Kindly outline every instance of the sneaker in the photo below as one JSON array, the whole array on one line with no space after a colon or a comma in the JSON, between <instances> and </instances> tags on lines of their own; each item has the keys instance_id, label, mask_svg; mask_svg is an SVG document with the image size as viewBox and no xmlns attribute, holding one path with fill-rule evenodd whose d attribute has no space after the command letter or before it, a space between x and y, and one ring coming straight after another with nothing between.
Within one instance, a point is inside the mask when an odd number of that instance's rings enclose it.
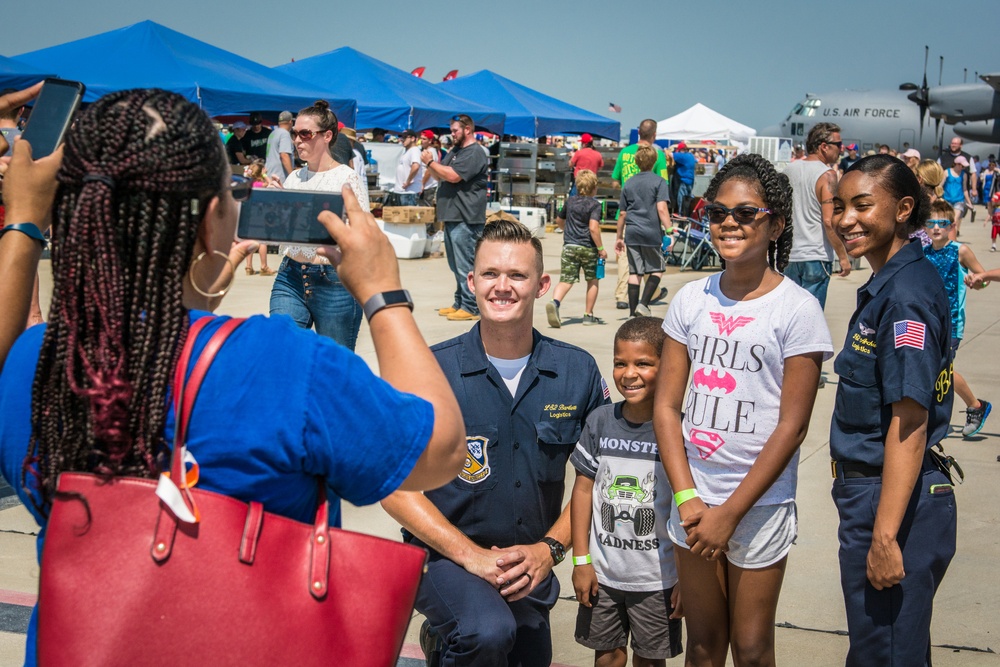
<instances>
[{"instance_id":1,"label":"sneaker","mask_svg":"<svg viewBox=\"0 0 1000 667\"><path fill-rule=\"evenodd\" d=\"M446 319L450 321L475 321L480 319L480 315L471 313L462 309L458 309L450 314L446 315Z\"/></svg>"},{"instance_id":2,"label":"sneaker","mask_svg":"<svg viewBox=\"0 0 1000 667\"><path fill-rule=\"evenodd\" d=\"M627 310L629 307L627 302L621 301L617 301L616 304L616 308L619 310Z\"/></svg>"},{"instance_id":3,"label":"sneaker","mask_svg":"<svg viewBox=\"0 0 1000 667\"><path fill-rule=\"evenodd\" d=\"M646 316L651 316L651 312L649 308L645 305L640 303L636 307L636 311L635 311L637 315Z\"/></svg>"},{"instance_id":4,"label":"sneaker","mask_svg":"<svg viewBox=\"0 0 1000 667\"><path fill-rule=\"evenodd\" d=\"M553 302L548 302L545 306L546 314L549 325L553 328L561 328L561 320L559 314L559 307Z\"/></svg>"},{"instance_id":5,"label":"sneaker","mask_svg":"<svg viewBox=\"0 0 1000 667\"><path fill-rule=\"evenodd\" d=\"M994 243L991 247L991 252L996 252L996 246Z\"/></svg>"},{"instance_id":6,"label":"sneaker","mask_svg":"<svg viewBox=\"0 0 1000 667\"><path fill-rule=\"evenodd\" d=\"M962 435L966 438L974 435L980 432L984 425L991 411L992 406L990 402L980 399L981 407L977 409L969 408L966 411L966 424L962 431Z\"/></svg>"},{"instance_id":7,"label":"sneaker","mask_svg":"<svg viewBox=\"0 0 1000 667\"><path fill-rule=\"evenodd\" d=\"M584 326L602 325L606 324L604 320L591 314L584 314L582 322Z\"/></svg>"},{"instance_id":8,"label":"sneaker","mask_svg":"<svg viewBox=\"0 0 1000 667\"><path fill-rule=\"evenodd\" d=\"M438 667L440 664L443 643L440 639L439 635L432 630L429 623L426 619L421 626L419 637L419 641L420 647L425 657L425 663L427 667Z\"/></svg>"},{"instance_id":9,"label":"sneaker","mask_svg":"<svg viewBox=\"0 0 1000 667\"><path fill-rule=\"evenodd\" d=\"M446 308L441 308L437 311L440 316L447 316L455 313L458 309L454 307L444 307Z\"/></svg>"}]
</instances>

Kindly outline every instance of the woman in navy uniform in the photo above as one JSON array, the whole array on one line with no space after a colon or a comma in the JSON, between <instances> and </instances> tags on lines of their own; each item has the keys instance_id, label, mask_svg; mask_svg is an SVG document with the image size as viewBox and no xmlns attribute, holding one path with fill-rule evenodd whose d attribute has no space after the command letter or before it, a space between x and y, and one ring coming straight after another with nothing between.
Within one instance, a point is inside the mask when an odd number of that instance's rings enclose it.
<instances>
[{"instance_id":1,"label":"woman in navy uniform","mask_svg":"<svg viewBox=\"0 0 1000 667\"><path fill-rule=\"evenodd\" d=\"M907 235L922 226L929 213L929 202L912 172L897 158L877 154L855 163L844 175L834 199L834 226L852 258L866 257L874 273L860 290L843 349L834 367L840 378L831 430L831 450L835 480L832 493L839 512L840 565L850 641L847 665L930 665L930 622L934 595L955 552L957 515L951 479L937 468L927 450L947 436L953 400L949 304L942 281L923 255L919 242L910 242Z\"/></svg>"}]
</instances>

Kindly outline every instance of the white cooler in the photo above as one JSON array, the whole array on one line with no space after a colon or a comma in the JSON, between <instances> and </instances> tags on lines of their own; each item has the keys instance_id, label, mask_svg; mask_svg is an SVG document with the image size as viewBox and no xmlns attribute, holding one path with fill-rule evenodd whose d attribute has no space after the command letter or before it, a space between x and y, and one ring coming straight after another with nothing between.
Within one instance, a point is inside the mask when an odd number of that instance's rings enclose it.
<instances>
[{"instance_id":1,"label":"white cooler","mask_svg":"<svg viewBox=\"0 0 1000 667\"><path fill-rule=\"evenodd\" d=\"M428 247L428 240L426 232L426 223L398 223L386 222L377 218L376 220L380 228L385 233L394 249L397 258L404 259L422 258Z\"/></svg>"},{"instance_id":2,"label":"white cooler","mask_svg":"<svg viewBox=\"0 0 1000 667\"><path fill-rule=\"evenodd\" d=\"M498 210L502 210L509 213L514 216L531 231L533 236L537 238L545 238L545 227L547 223L547 214L545 208L535 207L510 207L494 204L489 207L487 214L488 217L492 211Z\"/></svg>"}]
</instances>

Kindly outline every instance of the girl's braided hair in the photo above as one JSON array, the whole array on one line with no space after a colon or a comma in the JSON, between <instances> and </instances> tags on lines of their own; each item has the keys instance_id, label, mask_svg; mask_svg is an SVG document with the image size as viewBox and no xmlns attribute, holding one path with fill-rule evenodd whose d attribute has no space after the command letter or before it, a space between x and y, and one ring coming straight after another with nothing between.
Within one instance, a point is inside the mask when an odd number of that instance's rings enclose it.
<instances>
[{"instance_id":1,"label":"girl's braided hair","mask_svg":"<svg viewBox=\"0 0 1000 667\"><path fill-rule=\"evenodd\" d=\"M205 113L179 95L161 90L131 90L106 95L80 114L68 135L54 208L52 231L54 289L49 323L42 344L32 390L32 433L20 480L27 490L29 474L37 481L38 495L32 494L34 507L44 514L55 493L57 476L64 471L88 471L109 479L120 474L151 478L158 473L157 456L166 448L164 434L171 377L188 330L188 313L182 303L182 284L192 256L199 224L207 202L223 188L224 153L221 141Z\"/></svg>"},{"instance_id":2,"label":"girl's braided hair","mask_svg":"<svg viewBox=\"0 0 1000 667\"><path fill-rule=\"evenodd\" d=\"M773 165L759 154L743 153L727 162L712 180L705 194L705 200L714 201L722 184L731 179L739 180L754 188L764 202L766 207L772 211L772 216L784 218L785 226L777 241L770 243L768 251L768 261L770 268L782 273L787 265L792 243L793 232L792 217L792 189L789 179L785 174L777 172Z\"/></svg>"}]
</instances>

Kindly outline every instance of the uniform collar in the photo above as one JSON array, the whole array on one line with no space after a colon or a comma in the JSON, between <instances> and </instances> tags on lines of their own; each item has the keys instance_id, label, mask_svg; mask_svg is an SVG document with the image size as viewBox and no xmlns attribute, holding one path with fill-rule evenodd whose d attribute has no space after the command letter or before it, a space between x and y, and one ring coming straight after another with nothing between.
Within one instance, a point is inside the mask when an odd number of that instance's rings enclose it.
<instances>
[{"instance_id":1,"label":"uniform collar","mask_svg":"<svg viewBox=\"0 0 1000 667\"><path fill-rule=\"evenodd\" d=\"M463 338L462 342L463 348L461 363L461 371L463 375L486 371L490 365L481 337L480 323L477 322ZM540 371L553 373L557 372L558 367L549 343L550 339L542 335L536 330L532 328L532 351L528 363Z\"/></svg>"},{"instance_id":2,"label":"uniform collar","mask_svg":"<svg viewBox=\"0 0 1000 667\"><path fill-rule=\"evenodd\" d=\"M910 239L910 241L905 245L883 266L882 270L872 276L868 283L861 289L866 291L873 296L877 295L880 291L905 266L924 258L923 250L919 239Z\"/></svg>"}]
</instances>

